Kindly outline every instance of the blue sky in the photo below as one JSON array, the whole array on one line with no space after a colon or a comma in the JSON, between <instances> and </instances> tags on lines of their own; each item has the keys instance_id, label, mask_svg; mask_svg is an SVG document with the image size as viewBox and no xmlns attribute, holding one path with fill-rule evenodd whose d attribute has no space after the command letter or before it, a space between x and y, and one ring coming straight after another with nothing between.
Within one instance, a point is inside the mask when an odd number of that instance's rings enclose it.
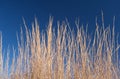
<instances>
[{"instance_id":1,"label":"blue sky","mask_svg":"<svg viewBox=\"0 0 120 79\"><path fill-rule=\"evenodd\" d=\"M10 0L0 0L0 31L2 31L3 39L3 47L6 49L8 45L12 45L17 46L16 32L20 33L20 28L21 26L24 27L22 18L23 16L29 28L31 28L31 24L34 20L34 17L37 17L41 29L46 30L45 27L47 25L49 18L50 15L54 17L54 23L57 23L55 22L59 20L61 21L66 19L64 18L67 18L72 28L73 26L74 28L74 23L76 18L80 18L80 22L81 26L83 24L84 26L87 22L88 24L88 30L92 32L95 27L95 17L97 16L99 21L100 19L101 21L101 10L102 10L104 14L105 26L108 26L110 23L112 26L113 16L117 17L116 18L115 25L116 30L114 31L119 32L120 28L120 4L119 6L120 1L118 0Z\"/></svg>"}]
</instances>

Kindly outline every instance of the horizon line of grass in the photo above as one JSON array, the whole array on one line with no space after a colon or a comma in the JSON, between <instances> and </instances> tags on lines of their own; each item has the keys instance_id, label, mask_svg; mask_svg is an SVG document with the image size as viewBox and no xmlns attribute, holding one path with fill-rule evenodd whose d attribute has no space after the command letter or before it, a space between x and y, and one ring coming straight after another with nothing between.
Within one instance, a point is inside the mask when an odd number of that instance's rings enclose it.
<instances>
[{"instance_id":1,"label":"horizon line of grass","mask_svg":"<svg viewBox=\"0 0 120 79\"><path fill-rule=\"evenodd\" d=\"M16 51L13 47L13 55L12 64L9 68L8 66L9 60L9 55L7 51L7 56L6 63L2 60L1 60L0 68L1 67L0 73L1 71L0 79L119 79L120 77L119 64L119 60L118 56L120 45L118 42L118 38L117 40L116 37L114 27L114 25L112 29L109 27L104 28L104 24L103 23L101 28L97 22L96 24L96 28L94 32L94 36L90 36L90 35L91 34L87 33L89 29L83 29L85 28L80 26L78 21L75 22L77 30L72 30L68 24L69 23L65 22L61 24L58 21L57 29L54 29L52 23L53 25L53 19L51 16L49 19L48 27L47 31L40 32L39 25L37 21L37 19L35 19L35 21L32 25L32 30L28 29L27 25L26 24L24 20L25 29L25 33L21 28L21 34L17 36L18 46L18 51ZM2 39L1 39L0 46L0 54L2 51ZM5 68L3 66L3 61L5 64ZM16 58L16 53L18 53L18 55ZM24 39L24 33L26 37ZM2 34L0 37L2 38ZM2 58L2 54L0 57ZM54 31L56 30L57 32Z\"/></svg>"}]
</instances>

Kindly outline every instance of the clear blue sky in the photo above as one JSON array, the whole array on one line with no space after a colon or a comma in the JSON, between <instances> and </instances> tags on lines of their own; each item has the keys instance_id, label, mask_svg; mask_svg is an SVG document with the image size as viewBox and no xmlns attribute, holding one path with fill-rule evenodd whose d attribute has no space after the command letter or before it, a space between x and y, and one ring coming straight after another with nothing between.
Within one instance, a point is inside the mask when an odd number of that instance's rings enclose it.
<instances>
[{"instance_id":1,"label":"clear blue sky","mask_svg":"<svg viewBox=\"0 0 120 79\"><path fill-rule=\"evenodd\" d=\"M88 23L89 25L89 30L92 31L95 26L95 19L96 15L101 21L101 11L102 9L104 14L105 24L106 26L110 24L112 24L113 16L116 16L116 19L115 26L117 33L120 29L120 0L15 0L0 0L0 30L2 31L3 37L3 47L6 48L8 44L9 45L13 45L12 44L16 46L16 32L19 32L21 25L23 28L23 24L22 17L24 17L26 22L29 26L30 29L31 22L34 21L34 17L36 16L38 20L41 27L39 27L44 29L46 25L48 22L49 17L51 14L54 18L54 21L61 20L59 21L65 20L66 17L72 26L73 25L76 18L79 18L81 24L85 24Z\"/></svg>"}]
</instances>

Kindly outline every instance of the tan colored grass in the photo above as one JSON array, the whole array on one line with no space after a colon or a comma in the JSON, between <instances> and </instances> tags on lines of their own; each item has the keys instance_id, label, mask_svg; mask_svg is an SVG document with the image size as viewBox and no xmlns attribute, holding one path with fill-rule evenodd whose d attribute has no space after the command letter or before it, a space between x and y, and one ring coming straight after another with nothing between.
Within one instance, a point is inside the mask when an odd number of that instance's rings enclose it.
<instances>
[{"instance_id":1,"label":"tan colored grass","mask_svg":"<svg viewBox=\"0 0 120 79\"><path fill-rule=\"evenodd\" d=\"M72 30L67 22L62 23L62 24L58 22L57 30L53 28L53 19L54 18L50 17L47 31L40 32L39 27L39 25L36 18L35 21L32 25L32 31L29 30L31 29L28 29L26 24L24 20L25 30L27 31L23 32L21 28L21 33L20 38L18 34L17 38L18 42L18 51L16 51L14 47L13 50L13 57L12 64L10 67L10 72L8 75L8 70L9 54L6 62L6 66L4 69L1 65L2 70L1 71L3 75L1 75L0 79L118 79L120 78L119 73L120 75L119 67L119 62L118 64L119 59L118 56L119 44L116 39L116 34L115 36L114 27L111 31L110 27L102 28L96 23L96 29L94 33L94 36L90 36L87 30L88 29L84 30L84 27L80 27L79 22L76 21L76 26L77 30ZM0 51L2 51L2 43L0 47ZM24 34L22 33L26 33L26 38L24 38ZM15 54L18 53L18 56ZM115 60L115 62L112 61ZM56 30L57 32L54 31ZM3 61L2 59L1 62Z\"/></svg>"}]
</instances>

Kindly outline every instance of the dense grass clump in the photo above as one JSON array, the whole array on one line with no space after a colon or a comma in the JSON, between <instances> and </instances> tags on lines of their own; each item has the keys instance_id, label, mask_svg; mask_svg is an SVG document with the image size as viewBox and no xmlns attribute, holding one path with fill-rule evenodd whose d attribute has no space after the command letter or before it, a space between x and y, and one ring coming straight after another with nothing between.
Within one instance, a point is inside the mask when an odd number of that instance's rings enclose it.
<instances>
[{"instance_id":1,"label":"dense grass clump","mask_svg":"<svg viewBox=\"0 0 120 79\"><path fill-rule=\"evenodd\" d=\"M0 79L120 79L119 63L118 60L119 60L118 56L119 44L116 39L114 30L114 26L111 30L110 27L106 27L105 29L103 25L102 28L96 23L96 29L93 36L90 36L87 32L83 27L80 27L79 22L76 21L76 26L77 30L76 31L71 29L67 23L65 22L62 24L58 23L57 28L58 29L54 29L52 26L53 22L52 18L49 19L48 27L47 31L40 32L39 27L39 26L36 19L32 26L32 30L28 29L25 23L25 30L27 31L23 32L21 29L21 35L17 37L18 41L18 50L17 52L14 48L13 51L13 55L12 64L9 68L8 61L9 63L9 55L5 63L5 67L2 66L3 63L1 65L1 72ZM1 44L1 48L0 50L2 50L2 46ZM24 37L24 33L25 35L27 37ZM14 54L18 53L18 55ZM2 60L2 55L1 58Z\"/></svg>"}]
</instances>

